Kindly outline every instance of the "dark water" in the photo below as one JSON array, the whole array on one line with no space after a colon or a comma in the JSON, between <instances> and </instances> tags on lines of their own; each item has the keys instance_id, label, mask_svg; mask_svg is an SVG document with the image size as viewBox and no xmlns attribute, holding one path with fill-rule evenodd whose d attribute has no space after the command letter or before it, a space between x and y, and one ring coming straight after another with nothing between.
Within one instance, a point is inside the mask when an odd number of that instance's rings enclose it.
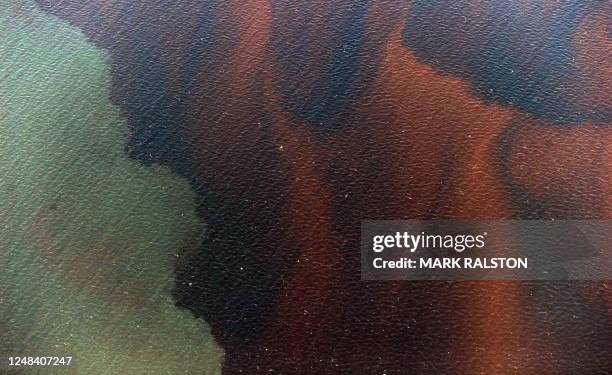
<instances>
[{"instance_id":1,"label":"dark water","mask_svg":"<svg viewBox=\"0 0 612 375\"><path fill-rule=\"evenodd\" d=\"M94 260L80 254L98 255L96 247L59 240L98 244L79 225L63 227L46 217L73 217L81 211L93 233L116 233L124 242L105 244L114 258L96 260L110 273L97 276L102 286L151 271L147 287L160 284L158 297L173 304L148 341L132 331L125 335L126 358L136 358L134 365L158 348L185 372L262 373L314 374L357 373L595 373L610 370L610 287L608 283L380 283L359 281L359 226L362 219L399 219L610 218L612 210L611 159L610 11L604 2L549 2L515 1L503 3L360 1L305 2L289 1L39 1L39 10L26 3L4 7L3 29L7 70L2 68L2 99L35 131L34 118L43 117L48 129L39 145L59 145L61 150L14 141L21 131L4 138L20 152L7 148L6 157L26 164L2 162L13 173L28 173L32 159L43 170L63 171L48 182L32 172L37 185L25 179L22 202L52 191L73 197L76 207L66 213L48 214L64 204L41 201L18 207L24 218L39 217L45 224L33 233L76 250L60 258L59 271L69 259L80 259L74 270L88 274ZM103 316L114 316L119 327L130 326L129 319L156 314L112 307ZM91 155L105 128L112 135L93 157L55 159L55 155ZM187 327L204 327L205 320L226 356L223 364L210 336ZM41 59L29 59L25 75L19 50L40 51ZM57 82L37 89L28 83L42 84L47 71L58 75ZM33 107L32 92L53 98ZM35 24L57 25L44 34L32 29ZM42 329L41 346L56 337ZM7 335L19 346L24 333ZM13 273L28 275L27 268L15 265ZM106 160L107 149L117 151L114 159ZM12 281L25 288L35 281ZM115 298L110 290L97 301ZM178 262L163 257L178 252ZM118 186L105 187L119 175ZM8 309L4 316L24 316ZM24 300L12 296L18 309ZM48 168L62 162L71 167ZM87 107L80 98L92 97Z\"/></svg>"}]
</instances>

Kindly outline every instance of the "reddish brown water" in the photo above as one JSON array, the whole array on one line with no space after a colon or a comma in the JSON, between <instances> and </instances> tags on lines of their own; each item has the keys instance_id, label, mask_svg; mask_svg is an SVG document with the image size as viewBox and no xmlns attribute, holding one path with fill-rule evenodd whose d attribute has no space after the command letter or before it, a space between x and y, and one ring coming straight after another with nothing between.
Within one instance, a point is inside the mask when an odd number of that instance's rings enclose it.
<instances>
[{"instance_id":1,"label":"reddish brown water","mask_svg":"<svg viewBox=\"0 0 612 375\"><path fill-rule=\"evenodd\" d=\"M287 374L366 373L592 373L610 369L610 286L605 282L475 282L449 283L361 282L358 277L359 222L363 219L441 218L490 219L519 218L612 218L612 170L610 13L601 2L562 6L556 2L510 2L506 5L417 3L405 5L390 1L281 2L256 0L212 2L39 0L42 7L79 27L113 56L114 101L124 109L132 134L129 153L144 162L165 163L190 180L200 197L200 215L208 224L210 237L199 254L177 268L177 303L205 319L226 351L225 373L263 373L265 368ZM188 280L197 287L182 288Z\"/></svg>"}]
</instances>

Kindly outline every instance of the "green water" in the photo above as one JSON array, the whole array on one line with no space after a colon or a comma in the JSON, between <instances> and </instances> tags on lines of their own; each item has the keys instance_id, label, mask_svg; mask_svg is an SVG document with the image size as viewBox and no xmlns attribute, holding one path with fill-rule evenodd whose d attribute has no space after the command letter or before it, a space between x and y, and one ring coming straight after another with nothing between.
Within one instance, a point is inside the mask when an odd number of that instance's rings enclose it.
<instances>
[{"instance_id":1,"label":"green water","mask_svg":"<svg viewBox=\"0 0 612 375\"><path fill-rule=\"evenodd\" d=\"M37 9L30 1L0 0L0 354L71 354L76 357L75 366L69 370L29 370L25 373L130 374L219 374L223 354L212 338L205 323L195 319L189 312L175 308L170 293L174 281L173 264L181 252L196 246L204 228L194 213L194 195L186 182L161 166L145 167L125 156L127 129L119 109L110 102L110 67L107 53L91 44L78 29Z\"/></svg>"}]
</instances>

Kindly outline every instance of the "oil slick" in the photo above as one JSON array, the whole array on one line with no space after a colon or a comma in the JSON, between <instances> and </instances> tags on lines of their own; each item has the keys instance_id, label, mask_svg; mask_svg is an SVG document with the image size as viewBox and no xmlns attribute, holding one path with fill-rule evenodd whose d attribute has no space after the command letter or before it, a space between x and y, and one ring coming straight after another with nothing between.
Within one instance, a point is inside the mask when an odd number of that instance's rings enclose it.
<instances>
[{"instance_id":1,"label":"oil slick","mask_svg":"<svg viewBox=\"0 0 612 375\"><path fill-rule=\"evenodd\" d=\"M467 373L541 372L597 373L605 369L609 351L608 284L587 285L588 295L582 296L582 285L549 283L433 283L429 284L365 283L358 279L359 221L364 218L468 218L473 219L610 218L610 139L609 92L605 84L606 18L599 5L577 4L571 12L559 2L513 2L509 5L424 3L373 1L356 6L346 0L302 5L299 1L37 0L43 9L73 24L112 56L113 102L125 112L130 132L130 154L145 163L163 163L190 180L199 197L199 213L207 224L207 240L176 271L176 302L209 322L216 339L226 350L223 374L259 373L270 368L280 373L401 373L408 362L414 372ZM567 52L577 63L565 70ZM552 53L557 60L548 68L545 63Z\"/></svg>"},{"instance_id":2,"label":"oil slick","mask_svg":"<svg viewBox=\"0 0 612 375\"><path fill-rule=\"evenodd\" d=\"M194 212L194 195L187 182L160 166L144 166L126 155L127 129L119 109L110 103L110 71L107 54L90 43L79 30L56 18L45 14L27 0L0 0L0 279L0 353L31 355L63 354L76 356L75 366L65 373L86 374L218 374L224 355L210 334L208 326L189 312L175 308L171 293L174 283L174 267L182 252L198 245L204 228Z\"/></svg>"}]
</instances>

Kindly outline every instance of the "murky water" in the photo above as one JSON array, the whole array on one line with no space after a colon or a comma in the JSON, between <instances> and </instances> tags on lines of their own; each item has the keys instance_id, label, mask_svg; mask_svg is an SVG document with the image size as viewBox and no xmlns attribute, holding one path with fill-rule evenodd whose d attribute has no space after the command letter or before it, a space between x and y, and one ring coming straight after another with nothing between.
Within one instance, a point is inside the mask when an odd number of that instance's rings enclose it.
<instances>
[{"instance_id":1,"label":"murky water","mask_svg":"<svg viewBox=\"0 0 612 375\"><path fill-rule=\"evenodd\" d=\"M106 52L95 47L79 30L56 18L42 13L29 1L0 1L0 185L0 354L62 354L76 356L74 374L213 374L219 372L222 352L214 342L205 323L195 319L189 311L176 308L170 293L174 285L174 265L182 253L197 245L205 227L194 213L194 195L187 182L160 166L146 167L126 156L127 128L119 109L110 102L110 69Z\"/></svg>"}]
</instances>

